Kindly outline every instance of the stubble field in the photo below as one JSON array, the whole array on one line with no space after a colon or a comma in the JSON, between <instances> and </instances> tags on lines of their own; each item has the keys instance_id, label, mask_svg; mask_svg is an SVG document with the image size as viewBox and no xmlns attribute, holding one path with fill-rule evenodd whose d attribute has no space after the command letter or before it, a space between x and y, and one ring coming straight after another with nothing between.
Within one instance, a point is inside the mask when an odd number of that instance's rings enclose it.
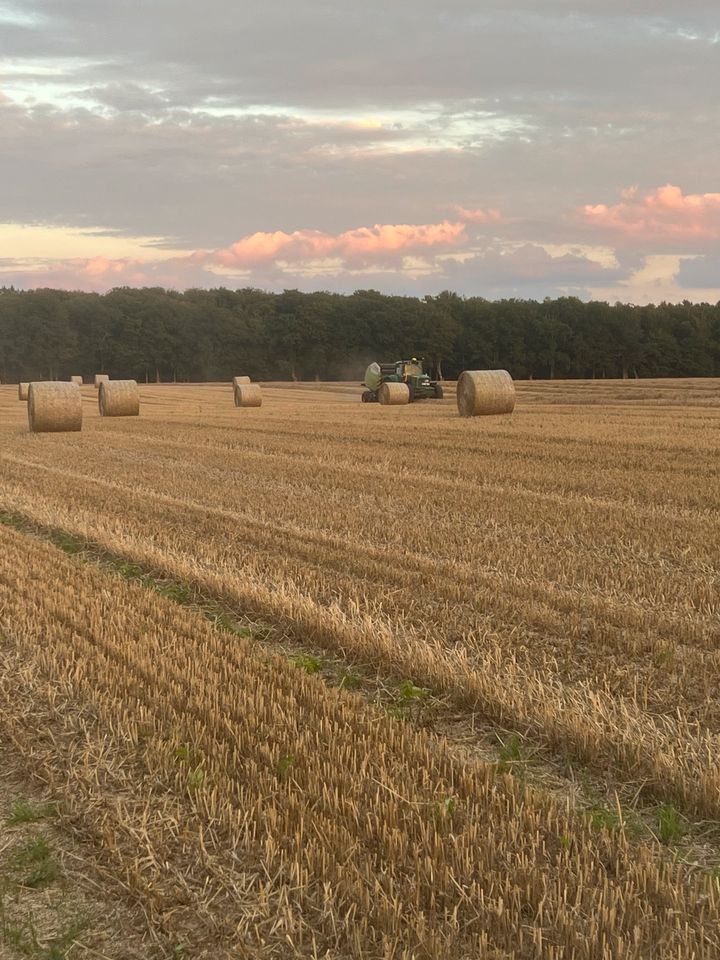
<instances>
[{"instance_id":1,"label":"stubble field","mask_svg":"<svg viewBox=\"0 0 720 960\"><path fill-rule=\"evenodd\" d=\"M0 740L51 793L98 871L144 911L156 955L361 958L526 957L566 958L713 957L719 955L720 627L718 592L720 385L718 381L520 383L514 416L460 420L452 397L395 409L359 404L357 385L266 385L262 409L237 410L229 386L143 386L140 419L100 420L88 387L83 434L31 436L14 387L0 387L0 633L3 642Z\"/></svg>"}]
</instances>

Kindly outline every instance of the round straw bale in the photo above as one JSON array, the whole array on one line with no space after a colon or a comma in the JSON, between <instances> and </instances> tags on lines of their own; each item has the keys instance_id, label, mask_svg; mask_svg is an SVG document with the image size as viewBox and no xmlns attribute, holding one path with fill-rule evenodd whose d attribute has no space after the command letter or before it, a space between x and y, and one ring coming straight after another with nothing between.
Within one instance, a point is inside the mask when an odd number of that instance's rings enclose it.
<instances>
[{"instance_id":1,"label":"round straw bale","mask_svg":"<svg viewBox=\"0 0 720 960\"><path fill-rule=\"evenodd\" d=\"M235 407L260 407L262 404L262 395L260 385L249 383L237 385L234 392Z\"/></svg>"},{"instance_id":2,"label":"round straw bale","mask_svg":"<svg viewBox=\"0 0 720 960\"><path fill-rule=\"evenodd\" d=\"M80 431L82 427L82 398L78 384L50 381L29 383L28 398L28 418L30 430L35 433L44 432L67 432Z\"/></svg>"},{"instance_id":3,"label":"round straw bale","mask_svg":"<svg viewBox=\"0 0 720 960\"><path fill-rule=\"evenodd\" d=\"M401 405L410 403L410 392L407 384L398 382L383 382L378 389L378 400L380 404L387 405Z\"/></svg>"},{"instance_id":4,"label":"round straw bale","mask_svg":"<svg viewBox=\"0 0 720 960\"><path fill-rule=\"evenodd\" d=\"M71 382L78 385L78 386L82 386L83 384L83 377L79 375L73 375L70 379Z\"/></svg>"},{"instance_id":5,"label":"round straw bale","mask_svg":"<svg viewBox=\"0 0 720 960\"><path fill-rule=\"evenodd\" d=\"M96 389L99 389L100 383L109 381L110 377L106 374L96 374L94 377L94 385Z\"/></svg>"},{"instance_id":6,"label":"round straw bale","mask_svg":"<svg viewBox=\"0 0 720 960\"><path fill-rule=\"evenodd\" d=\"M22 401L27 401L28 399L29 382L20 382L18 386L18 399Z\"/></svg>"},{"instance_id":7,"label":"round straw bale","mask_svg":"<svg viewBox=\"0 0 720 960\"><path fill-rule=\"evenodd\" d=\"M461 417L506 414L512 413L515 403L515 388L511 377L506 370L484 370L480 371L463 371L457 381L457 404Z\"/></svg>"},{"instance_id":8,"label":"round straw bale","mask_svg":"<svg viewBox=\"0 0 720 960\"><path fill-rule=\"evenodd\" d=\"M140 402L138 386L136 380L109 380L100 382L98 393L98 404L100 415L104 417L127 416L138 416L140 411Z\"/></svg>"},{"instance_id":9,"label":"round straw bale","mask_svg":"<svg viewBox=\"0 0 720 960\"><path fill-rule=\"evenodd\" d=\"M233 378L233 387L234 389L242 385L250 384L252 379L248 376L237 376Z\"/></svg>"}]
</instances>

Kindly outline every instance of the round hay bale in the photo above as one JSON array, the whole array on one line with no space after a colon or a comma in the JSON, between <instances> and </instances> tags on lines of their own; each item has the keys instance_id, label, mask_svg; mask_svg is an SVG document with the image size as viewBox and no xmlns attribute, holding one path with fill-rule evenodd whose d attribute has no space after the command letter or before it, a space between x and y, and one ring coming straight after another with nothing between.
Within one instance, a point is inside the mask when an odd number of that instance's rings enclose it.
<instances>
[{"instance_id":1,"label":"round hay bale","mask_svg":"<svg viewBox=\"0 0 720 960\"><path fill-rule=\"evenodd\" d=\"M83 386L83 377L79 375L74 375L70 377L70 382L79 386Z\"/></svg>"},{"instance_id":2,"label":"round hay bale","mask_svg":"<svg viewBox=\"0 0 720 960\"><path fill-rule=\"evenodd\" d=\"M100 384L104 382L108 382L110 378L107 374L96 374L94 377L94 388L99 389Z\"/></svg>"},{"instance_id":3,"label":"round hay bale","mask_svg":"<svg viewBox=\"0 0 720 960\"><path fill-rule=\"evenodd\" d=\"M410 403L410 392L407 384L398 382L383 382L378 389L378 400L380 404L387 405L401 405Z\"/></svg>"},{"instance_id":4,"label":"round hay bale","mask_svg":"<svg viewBox=\"0 0 720 960\"><path fill-rule=\"evenodd\" d=\"M73 432L82 430L82 398L78 384L51 381L29 383L28 398L28 419L30 430L35 433L46 432Z\"/></svg>"},{"instance_id":5,"label":"round hay bale","mask_svg":"<svg viewBox=\"0 0 720 960\"><path fill-rule=\"evenodd\" d=\"M262 395L260 385L250 383L237 385L234 392L235 407L260 407L262 404Z\"/></svg>"},{"instance_id":6,"label":"round hay bale","mask_svg":"<svg viewBox=\"0 0 720 960\"><path fill-rule=\"evenodd\" d=\"M233 378L233 387L234 389L242 385L250 384L252 379L248 376L237 376Z\"/></svg>"},{"instance_id":7,"label":"round hay bale","mask_svg":"<svg viewBox=\"0 0 720 960\"><path fill-rule=\"evenodd\" d=\"M490 415L511 414L514 408L516 395L513 381L507 370L484 370L480 371L463 371L457 381L457 404L460 415L465 417Z\"/></svg>"},{"instance_id":8,"label":"round hay bale","mask_svg":"<svg viewBox=\"0 0 720 960\"><path fill-rule=\"evenodd\" d=\"M21 401L27 401L28 399L29 382L20 382L18 386L18 399Z\"/></svg>"},{"instance_id":9,"label":"round hay bale","mask_svg":"<svg viewBox=\"0 0 720 960\"><path fill-rule=\"evenodd\" d=\"M140 411L140 400L138 386L136 380L107 380L100 383L98 391L98 404L100 415L104 417L131 416L138 416Z\"/></svg>"}]
</instances>

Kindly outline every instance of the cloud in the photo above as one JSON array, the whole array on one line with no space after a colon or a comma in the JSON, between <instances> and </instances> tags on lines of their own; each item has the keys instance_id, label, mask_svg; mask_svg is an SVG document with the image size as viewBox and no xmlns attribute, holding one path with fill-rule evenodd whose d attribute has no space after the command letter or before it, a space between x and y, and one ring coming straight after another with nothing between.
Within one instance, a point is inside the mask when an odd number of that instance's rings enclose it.
<instances>
[{"instance_id":1,"label":"cloud","mask_svg":"<svg viewBox=\"0 0 720 960\"><path fill-rule=\"evenodd\" d=\"M377 263L401 254L428 249L447 249L467 240L464 223L444 222L436 224L413 225L405 224L378 224L371 228L361 227L335 235L309 230L267 233L259 232L243 238L227 247L210 252L196 252L191 259L196 263L244 269L266 261L281 260L292 263L338 256L345 263Z\"/></svg>"},{"instance_id":2,"label":"cloud","mask_svg":"<svg viewBox=\"0 0 720 960\"><path fill-rule=\"evenodd\" d=\"M542 296L564 288L602 290L615 269L620 291L653 255L710 256L718 245L715 193L720 137L720 104L716 101L718 8L708 0L623 2L619 0L507 0L388 3L368 0L362 6L311 0L285 5L249 0L240 9L234 0L129 0L106 8L95 0L5 0L0 61L0 181L3 185L3 222L105 234L127 245L40 250L0 234L4 270L27 284L44 275L70 286L149 282L179 286L250 282L269 287L374 284L387 291L426 292L443 283L470 294L482 290ZM611 246L617 261L591 250ZM617 196L617 185L638 184ZM645 276L643 290L657 290ZM457 252L463 261L441 258Z\"/></svg>"},{"instance_id":3,"label":"cloud","mask_svg":"<svg viewBox=\"0 0 720 960\"><path fill-rule=\"evenodd\" d=\"M503 218L499 211L495 209L489 209L485 210L481 208L469 209L457 204L454 208L457 214L462 221L475 224L490 224L502 222Z\"/></svg>"},{"instance_id":4,"label":"cloud","mask_svg":"<svg viewBox=\"0 0 720 960\"><path fill-rule=\"evenodd\" d=\"M462 258L447 257L445 287L467 291L489 298L515 296L523 298L538 298L570 294L588 297L588 288L609 286L627 279L629 272L616 263L610 264L601 260L604 251L598 251L595 258L580 250L574 250L554 256L539 244L529 243L513 246L495 243L486 249Z\"/></svg>"},{"instance_id":5,"label":"cloud","mask_svg":"<svg viewBox=\"0 0 720 960\"><path fill-rule=\"evenodd\" d=\"M199 250L190 254L157 259L94 257L49 260L43 263L5 261L0 277L23 286L56 286L64 288L102 290L115 286L164 285L181 289L200 284L205 286L221 283L223 279L249 277L254 270L278 266L282 274L292 275L294 270L301 270L306 276L336 274L352 270L367 270L391 266L401 271L404 258L417 253L428 253L433 256L461 245L468 240L465 223L444 221L436 224L378 224L372 227L360 227L335 235L315 230L259 232L244 237L226 247L209 251Z\"/></svg>"},{"instance_id":6,"label":"cloud","mask_svg":"<svg viewBox=\"0 0 720 960\"><path fill-rule=\"evenodd\" d=\"M702 288L715 290L715 299L720 301L720 254L683 258L680 262L677 277L678 286L687 288Z\"/></svg>"},{"instance_id":7,"label":"cloud","mask_svg":"<svg viewBox=\"0 0 720 960\"><path fill-rule=\"evenodd\" d=\"M654 245L659 241L672 240L682 249L684 241L717 240L720 236L720 193L684 194L680 187L668 183L643 196L639 196L635 187L623 191L621 201L613 205L600 204L584 206L580 212L581 217L589 224L606 234L614 236L623 242L638 241Z\"/></svg>"},{"instance_id":8,"label":"cloud","mask_svg":"<svg viewBox=\"0 0 720 960\"><path fill-rule=\"evenodd\" d=\"M137 111L152 114L166 111L173 105L169 97L158 93L140 84L129 82L115 82L99 86L73 91L71 96L79 98L90 103L96 103L120 112L126 111L131 112Z\"/></svg>"},{"instance_id":9,"label":"cloud","mask_svg":"<svg viewBox=\"0 0 720 960\"><path fill-rule=\"evenodd\" d=\"M13 285L22 289L49 288L68 290L80 290L90 292L105 292L113 287L128 286L136 287L151 286L160 286L170 289L186 289L192 286L220 285L221 280L189 265L182 265L172 259L158 261L94 257L86 259L77 258L42 261L33 260L17 261L10 259L0 260L0 285Z\"/></svg>"}]
</instances>

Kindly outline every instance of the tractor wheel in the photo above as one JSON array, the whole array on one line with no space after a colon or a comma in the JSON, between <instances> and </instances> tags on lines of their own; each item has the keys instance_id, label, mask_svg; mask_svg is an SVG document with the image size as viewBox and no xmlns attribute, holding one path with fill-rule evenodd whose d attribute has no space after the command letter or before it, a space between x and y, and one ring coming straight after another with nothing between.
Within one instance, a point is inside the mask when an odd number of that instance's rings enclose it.
<instances>
[{"instance_id":1,"label":"tractor wheel","mask_svg":"<svg viewBox=\"0 0 720 960\"><path fill-rule=\"evenodd\" d=\"M361 401L364 403L372 402L374 398L373 396L373 392L369 390L365 390L361 396Z\"/></svg>"},{"instance_id":2,"label":"tractor wheel","mask_svg":"<svg viewBox=\"0 0 720 960\"><path fill-rule=\"evenodd\" d=\"M409 384L407 384L408 392L409 396L408 403L412 403L416 399L415 394L413 387Z\"/></svg>"},{"instance_id":3,"label":"tractor wheel","mask_svg":"<svg viewBox=\"0 0 720 960\"><path fill-rule=\"evenodd\" d=\"M442 400L444 395L443 388L439 383L435 385L435 398Z\"/></svg>"}]
</instances>

